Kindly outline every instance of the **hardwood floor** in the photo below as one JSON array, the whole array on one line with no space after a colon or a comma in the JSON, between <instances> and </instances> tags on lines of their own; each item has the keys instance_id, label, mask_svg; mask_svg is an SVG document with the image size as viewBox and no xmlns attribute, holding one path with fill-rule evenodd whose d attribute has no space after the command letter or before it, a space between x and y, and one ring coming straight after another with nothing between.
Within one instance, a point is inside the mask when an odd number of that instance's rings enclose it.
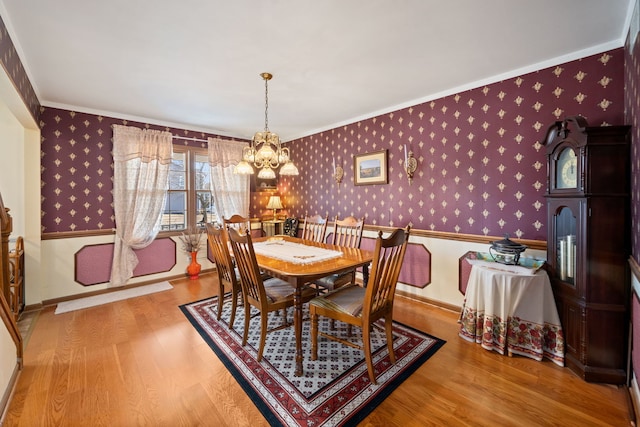
<instances>
[{"instance_id":1,"label":"hardwood floor","mask_svg":"<svg viewBox=\"0 0 640 427\"><path fill-rule=\"evenodd\" d=\"M25 350L24 367L6 415L5 426L126 426L141 425L164 426L266 426L266 421L249 398L177 307L216 294L217 279L213 273L196 280L174 280L172 290L55 316L53 307L44 308L37 318ZM362 422L360 426L547 426L625 426L631 423L624 389L609 385L586 383L565 368L561 368L548 361L538 362L522 357L507 357L483 349L458 337L457 313L398 297L394 313L397 320L448 341L443 347L403 383Z\"/></svg>"}]
</instances>

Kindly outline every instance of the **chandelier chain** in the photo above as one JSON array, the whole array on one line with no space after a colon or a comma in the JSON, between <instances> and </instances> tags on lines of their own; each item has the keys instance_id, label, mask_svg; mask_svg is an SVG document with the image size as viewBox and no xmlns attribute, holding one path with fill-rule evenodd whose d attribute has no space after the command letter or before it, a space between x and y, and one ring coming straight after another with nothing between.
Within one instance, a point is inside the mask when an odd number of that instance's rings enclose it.
<instances>
[{"instance_id":1,"label":"chandelier chain","mask_svg":"<svg viewBox=\"0 0 640 427\"><path fill-rule=\"evenodd\" d=\"M265 179L272 179L276 178L275 170L279 168L280 175L299 175L298 168L291 162L289 147L283 147L277 134L271 133L268 126L268 81L273 77L271 73L260 73L265 82L265 124L263 132L256 132L251 140L250 145L243 148L242 160L238 163L234 169L234 173L243 174L254 174L253 166L259 170L258 178Z\"/></svg>"},{"instance_id":2,"label":"chandelier chain","mask_svg":"<svg viewBox=\"0 0 640 427\"><path fill-rule=\"evenodd\" d=\"M268 123L268 79L266 78L264 79L265 83L265 126L264 130L269 132Z\"/></svg>"}]
</instances>

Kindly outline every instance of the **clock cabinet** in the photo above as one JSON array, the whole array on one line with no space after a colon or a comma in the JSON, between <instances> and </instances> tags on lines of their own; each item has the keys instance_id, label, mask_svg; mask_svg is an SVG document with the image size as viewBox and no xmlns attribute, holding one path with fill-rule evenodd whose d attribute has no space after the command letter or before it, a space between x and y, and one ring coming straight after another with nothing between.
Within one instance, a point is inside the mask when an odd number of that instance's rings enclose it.
<instances>
[{"instance_id":1,"label":"clock cabinet","mask_svg":"<svg viewBox=\"0 0 640 427\"><path fill-rule=\"evenodd\" d=\"M565 365L587 381L620 384L626 383L630 287L628 260L631 246L630 195L630 161L629 126L590 127L584 118L576 116L555 123L548 129L545 142L548 166L547 193L548 230L547 255L550 277L565 336Z\"/></svg>"}]
</instances>

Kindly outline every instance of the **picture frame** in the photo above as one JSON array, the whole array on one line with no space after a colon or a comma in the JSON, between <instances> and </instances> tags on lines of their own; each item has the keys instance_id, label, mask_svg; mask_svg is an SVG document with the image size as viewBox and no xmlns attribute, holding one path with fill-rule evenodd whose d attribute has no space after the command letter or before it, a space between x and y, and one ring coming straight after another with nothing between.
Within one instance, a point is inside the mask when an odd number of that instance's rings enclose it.
<instances>
[{"instance_id":1,"label":"picture frame","mask_svg":"<svg viewBox=\"0 0 640 427\"><path fill-rule=\"evenodd\" d=\"M388 149L378 151L362 154L358 154L354 156L354 185L388 184Z\"/></svg>"},{"instance_id":2,"label":"picture frame","mask_svg":"<svg viewBox=\"0 0 640 427\"><path fill-rule=\"evenodd\" d=\"M250 192L260 192L277 190L278 181L277 177L273 179L264 179L258 178L256 174L251 175L250 184Z\"/></svg>"}]
</instances>

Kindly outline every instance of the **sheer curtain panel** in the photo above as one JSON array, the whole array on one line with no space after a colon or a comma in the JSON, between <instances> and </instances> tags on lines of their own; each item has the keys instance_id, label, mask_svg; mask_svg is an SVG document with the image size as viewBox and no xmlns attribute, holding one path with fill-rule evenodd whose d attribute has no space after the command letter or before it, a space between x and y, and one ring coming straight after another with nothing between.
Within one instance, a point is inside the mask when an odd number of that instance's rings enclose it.
<instances>
[{"instance_id":1,"label":"sheer curtain panel","mask_svg":"<svg viewBox=\"0 0 640 427\"><path fill-rule=\"evenodd\" d=\"M114 186L114 205L116 228L114 255L112 266L110 287L123 286L133 275L133 271L139 261L133 249L141 249L152 243L159 231L168 187L169 170L172 158L172 133L117 125L113 125Z\"/></svg>"},{"instance_id":2,"label":"sheer curtain panel","mask_svg":"<svg viewBox=\"0 0 640 427\"><path fill-rule=\"evenodd\" d=\"M245 144L235 141L227 141L217 138L208 138L208 157L211 170L211 189L216 210L219 218L228 218L235 214L245 217L249 216L250 183L248 175L241 175L232 173L234 168L242 157L242 150Z\"/></svg>"}]
</instances>

